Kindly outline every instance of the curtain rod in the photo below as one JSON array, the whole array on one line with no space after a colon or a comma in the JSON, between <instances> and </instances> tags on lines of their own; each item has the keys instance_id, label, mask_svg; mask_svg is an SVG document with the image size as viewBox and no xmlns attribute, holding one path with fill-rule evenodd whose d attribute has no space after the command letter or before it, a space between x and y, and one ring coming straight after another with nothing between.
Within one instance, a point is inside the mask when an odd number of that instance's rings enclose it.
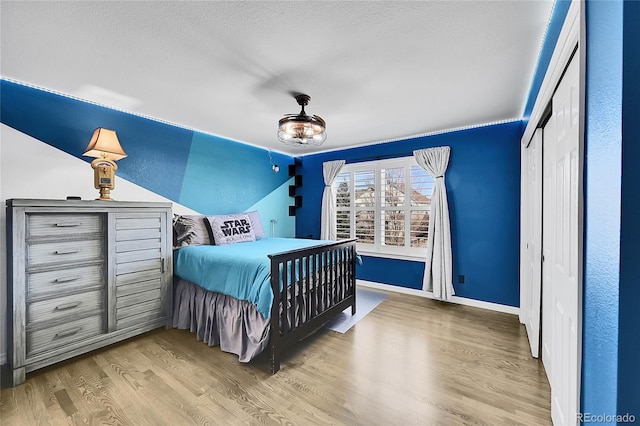
<instances>
[{"instance_id":1,"label":"curtain rod","mask_svg":"<svg viewBox=\"0 0 640 426\"><path fill-rule=\"evenodd\" d=\"M387 159L404 157L413 156L413 151L406 153L401 153L382 155L366 157L361 157L353 159L346 160L346 164L352 163L368 161L380 160Z\"/></svg>"}]
</instances>

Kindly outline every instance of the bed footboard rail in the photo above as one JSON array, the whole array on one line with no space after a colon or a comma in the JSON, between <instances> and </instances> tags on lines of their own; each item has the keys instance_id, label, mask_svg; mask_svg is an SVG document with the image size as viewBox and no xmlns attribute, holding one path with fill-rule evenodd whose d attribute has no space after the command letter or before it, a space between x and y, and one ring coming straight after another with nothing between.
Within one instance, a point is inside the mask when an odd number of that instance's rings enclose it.
<instances>
[{"instance_id":1,"label":"bed footboard rail","mask_svg":"<svg viewBox=\"0 0 640 426\"><path fill-rule=\"evenodd\" d=\"M319 328L328 320L350 306L353 315L356 309L355 290L355 269L356 261L355 238L327 244L269 255L271 262L271 283L274 299L271 310L270 338L271 356L271 371L273 375L280 369L280 354L293 344Z\"/></svg>"}]
</instances>

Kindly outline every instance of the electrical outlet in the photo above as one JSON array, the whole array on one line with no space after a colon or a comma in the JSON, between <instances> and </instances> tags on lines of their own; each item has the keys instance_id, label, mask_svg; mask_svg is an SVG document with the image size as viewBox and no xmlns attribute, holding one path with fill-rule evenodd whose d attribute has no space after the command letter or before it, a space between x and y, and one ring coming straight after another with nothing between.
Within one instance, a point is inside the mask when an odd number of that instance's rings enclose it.
<instances>
[{"instance_id":1,"label":"electrical outlet","mask_svg":"<svg viewBox=\"0 0 640 426\"><path fill-rule=\"evenodd\" d=\"M464 284L465 282L465 276L463 275L459 275L458 278L458 283L460 284Z\"/></svg>"}]
</instances>

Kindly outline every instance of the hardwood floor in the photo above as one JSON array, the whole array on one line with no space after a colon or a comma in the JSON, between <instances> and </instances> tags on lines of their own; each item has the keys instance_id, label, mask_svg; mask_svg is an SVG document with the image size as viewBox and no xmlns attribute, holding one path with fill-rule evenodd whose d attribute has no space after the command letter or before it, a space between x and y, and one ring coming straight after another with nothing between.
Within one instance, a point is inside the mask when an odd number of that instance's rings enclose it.
<instances>
[{"instance_id":1,"label":"hardwood floor","mask_svg":"<svg viewBox=\"0 0 640 426\"><path fill-rule=\"evenodd\" d=\"M262 356L248 364L240 364L235 356L198 342L189 331L161 329L51 367L28 374L26 384L12 389L1 389L0 420L1 425L74 424L172 425L192 424L205 425L265 424L314 425L443 425L470 424L499 425L506 424L539 425L550 424L550 391L541 362L530 357L525 330L516 316L405 295L390 293L386 300L345 334L322 329L299 344L295 350L285 355L281 371L273 376L268 373L268 359Z\"/></svg>"}]
</instances>

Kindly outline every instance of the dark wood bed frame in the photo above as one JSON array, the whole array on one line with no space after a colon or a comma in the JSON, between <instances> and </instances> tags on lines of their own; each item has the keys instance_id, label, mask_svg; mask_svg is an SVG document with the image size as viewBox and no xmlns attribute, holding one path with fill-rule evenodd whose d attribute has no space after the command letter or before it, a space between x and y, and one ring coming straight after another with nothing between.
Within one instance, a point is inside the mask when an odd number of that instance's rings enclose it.
<instances>
[{"instance_id":1,"label":"dark wood bed frame","mask_svg":"<svg viewBox=\"0 0 640 426\"><path fill-rule=\"evenodd\" d=\"M271 358L271 373L275 374L280 368L280 355L294 344L319 328L326 322L350 306L352 314L356 314L355 269L356 259L355 238L328 244L268 255L271 260L271 283L274 299L271 310L270 338ZM280 283L287 283L282 290Z\"/></svg>"}]
</instances>

